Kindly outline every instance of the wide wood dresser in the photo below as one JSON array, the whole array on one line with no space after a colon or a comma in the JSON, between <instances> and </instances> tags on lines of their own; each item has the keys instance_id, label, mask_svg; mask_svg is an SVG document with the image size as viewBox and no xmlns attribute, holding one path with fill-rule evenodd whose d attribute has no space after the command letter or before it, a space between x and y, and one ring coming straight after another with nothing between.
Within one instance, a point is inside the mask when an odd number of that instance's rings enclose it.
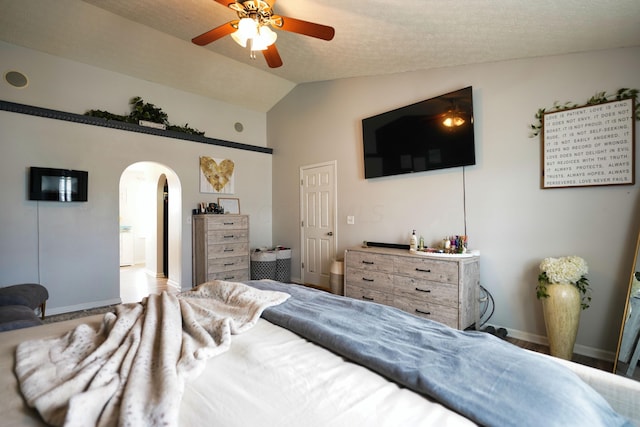
<instances>
[{"instance_id":1,"label":"wide wood dresser","mask_svg":"<svg viewBox=\"0 0 640 427\"><path fill-rule=\"evenodd\" d=\"M204 282L214 280L245 281L249 279L249 215L215 214L193 215L193 285L195 286Z\"/></svg>"},{"instance_id":2,"label":"wide wood dresser","mask_svg":"<svg viewBox=\"0 0 640 427\"><path fill-rule=\"evenodd\" d=\"M474 324L478 311L479 279L479 256L457 256L412 254L408 250L376 247L363 248L359 247L345 250L345 296L375 302L395 307L416 315L434 320L458 329L464 329Z\"/></svg>"}]
</instances>

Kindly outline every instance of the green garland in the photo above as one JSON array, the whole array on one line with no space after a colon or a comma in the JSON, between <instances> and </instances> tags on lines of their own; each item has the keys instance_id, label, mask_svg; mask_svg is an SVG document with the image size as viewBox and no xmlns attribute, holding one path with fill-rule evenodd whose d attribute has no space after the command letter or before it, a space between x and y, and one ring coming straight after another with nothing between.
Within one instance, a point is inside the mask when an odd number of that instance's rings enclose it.
<instances>
[{"instance_id":1,"label":"green garland","mask_svg":"<svg viewBox=\"0 0 640 427\"><path fill-rule=\"evenodd\" d=\"M637 101L638 89L621 88L614 94L607 95L605 92L598 92L587 101L583 106L600 104L614 100L619 100L633 98L636 100L635 111L635 116L636 120L640 120L640 105ZM538 136L542 129L543 124L542 120L545 113L549 113L580 107L580 105L570 102L566 102L562 105L556 100L550 109L540 108L535 115L536 121L534 124L530 124L530 128L531 132L529 136L531 138Z\"/></svg>"},{"instance_id":2,"label":"green garland","mask_svg":"<svg viewBox=\"0 0 640 427\"><path fill-rule=\"evenodd\" d=\"M172 125L168 120L168 115L162 109L157 107L153 104L147 103L140 97L133 97L129 102L132 111L127 115L119 115L101 110L89 110L83 115L102 118L109 120L138 124L140 120L163 124L169 130L196 135L204 135L204 132L191 128L186 124L183 126Z\"/></svg>"}]
</instances>

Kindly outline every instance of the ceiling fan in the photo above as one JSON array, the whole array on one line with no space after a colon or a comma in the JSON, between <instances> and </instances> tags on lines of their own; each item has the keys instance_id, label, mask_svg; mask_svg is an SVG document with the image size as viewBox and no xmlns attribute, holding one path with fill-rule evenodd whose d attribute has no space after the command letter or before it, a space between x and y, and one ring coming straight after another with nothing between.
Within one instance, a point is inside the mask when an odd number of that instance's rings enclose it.
<instances>
[{"instance_id":1,"label":"ceiling fan","mask_svg":"<svg viewBox=\"0 0 640 427\"><path fill-rule=\"evenodd\" d=\"M240 45L249 49L251 58L255 59L255 52L261 50L269 67L274 68L280 67L283 63L275 44L277 36L269 27L329 41L334 37L335 31L332 27L274 14L272 7L276 0L271 0L271 5L264 0L214 0L219 4L229 7L237 13L238 18L204 33L192 39L193 43L203 46L229 35Z\"/></svg>"}]
</instances>

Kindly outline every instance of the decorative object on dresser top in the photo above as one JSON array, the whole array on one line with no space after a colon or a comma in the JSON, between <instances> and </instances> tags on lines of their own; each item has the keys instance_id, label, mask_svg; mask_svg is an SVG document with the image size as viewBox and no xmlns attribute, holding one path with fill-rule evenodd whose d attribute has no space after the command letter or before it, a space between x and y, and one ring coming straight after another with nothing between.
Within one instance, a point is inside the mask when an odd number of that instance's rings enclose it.
<instances>
[{"instance_id":1,"label":"decorative object on dresser top","mask_svg":"<svg viewBox=\"0 0 640 427\"><path fill-rule=\"evenodd\" d=\"M212 280L242 281L249 280L249 217L245 215L234 215L230 214L220 215L193 215L193 286Z\"/></svg>"},{"instance_id":2,"label":"decorative object on dresser top","mask_svg":"<svg viewBox=\"0 0 640 427\"><path fill-rule=\"evenodd\" d=\"M239 198L224 198L218 197L218 205L225 214L241 214L240 207L240 203Z\"/></svg>"},{"instance_id":3,"label":"decorative object on dresser top","mask_svg":"<svg viewBox=\"0 0 640 427\"><path fill-rule=\"evenodd\" d=\"M443 255L444 256L452 255L459 256L477 256L480 254L478 250L468 250L468 235L454 235L445 237L440 243L440 247L433 247L425 246L423 235L418 238L414 229L408 245L404 244L400 244L376 242L364 241L362 247L392 248L409 250L409 252L414 253L433 256Z\"/></svg>"},{"instance_id":4,"label":"decorative object on dresser top","mask_svg":"<svg viewBox=\"0 0 640 427\"><path fill-rule=\"evenodd\" d=\"M468 254L415 254L402 249L384 247L350 248L345 251L345 296L353 298L371 301L396 307L416 315L438 321L454 328L465 329L478 321L479 257Z\"/></svg>"},{"instance_id":5,"label":"decorative object on dresser top","mask_svg":"<svg viewBox=\"0 0 640 427\"><path fill-rule=\"evenodd\" d=\"M204 214L225 214L224 208L217 203L213 202L205 203L207 202L200 202L197 208L192 211L193 215Z\"/></svg>"}]
</instances>

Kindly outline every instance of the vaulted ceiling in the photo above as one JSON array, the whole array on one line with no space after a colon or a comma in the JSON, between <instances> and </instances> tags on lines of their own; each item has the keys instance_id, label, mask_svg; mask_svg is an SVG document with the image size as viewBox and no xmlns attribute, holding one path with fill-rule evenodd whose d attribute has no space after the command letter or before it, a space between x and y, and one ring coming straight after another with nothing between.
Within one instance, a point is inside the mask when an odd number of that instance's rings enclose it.
<instances>
[{"instance_id":1,"label":"vaulted ceiling","mask_svg":"<svg viewBox=\"0 0 640 427\"><path fill-rule=\"evenodd\" d=\"M0 0L0 40L162 84L259 111L267 111L299 83L403 72L461 65L640 45L640 0L464 0L278 0L273 7L276 14L332 26L335 30L335 39L326 41L278 30L277 47L284 63L282 67L270 69L260 54L255 60L228 36L204 47L193 45L192 38L237 17L234 11L213 0Z\"/></svg>"}]
</instances>

